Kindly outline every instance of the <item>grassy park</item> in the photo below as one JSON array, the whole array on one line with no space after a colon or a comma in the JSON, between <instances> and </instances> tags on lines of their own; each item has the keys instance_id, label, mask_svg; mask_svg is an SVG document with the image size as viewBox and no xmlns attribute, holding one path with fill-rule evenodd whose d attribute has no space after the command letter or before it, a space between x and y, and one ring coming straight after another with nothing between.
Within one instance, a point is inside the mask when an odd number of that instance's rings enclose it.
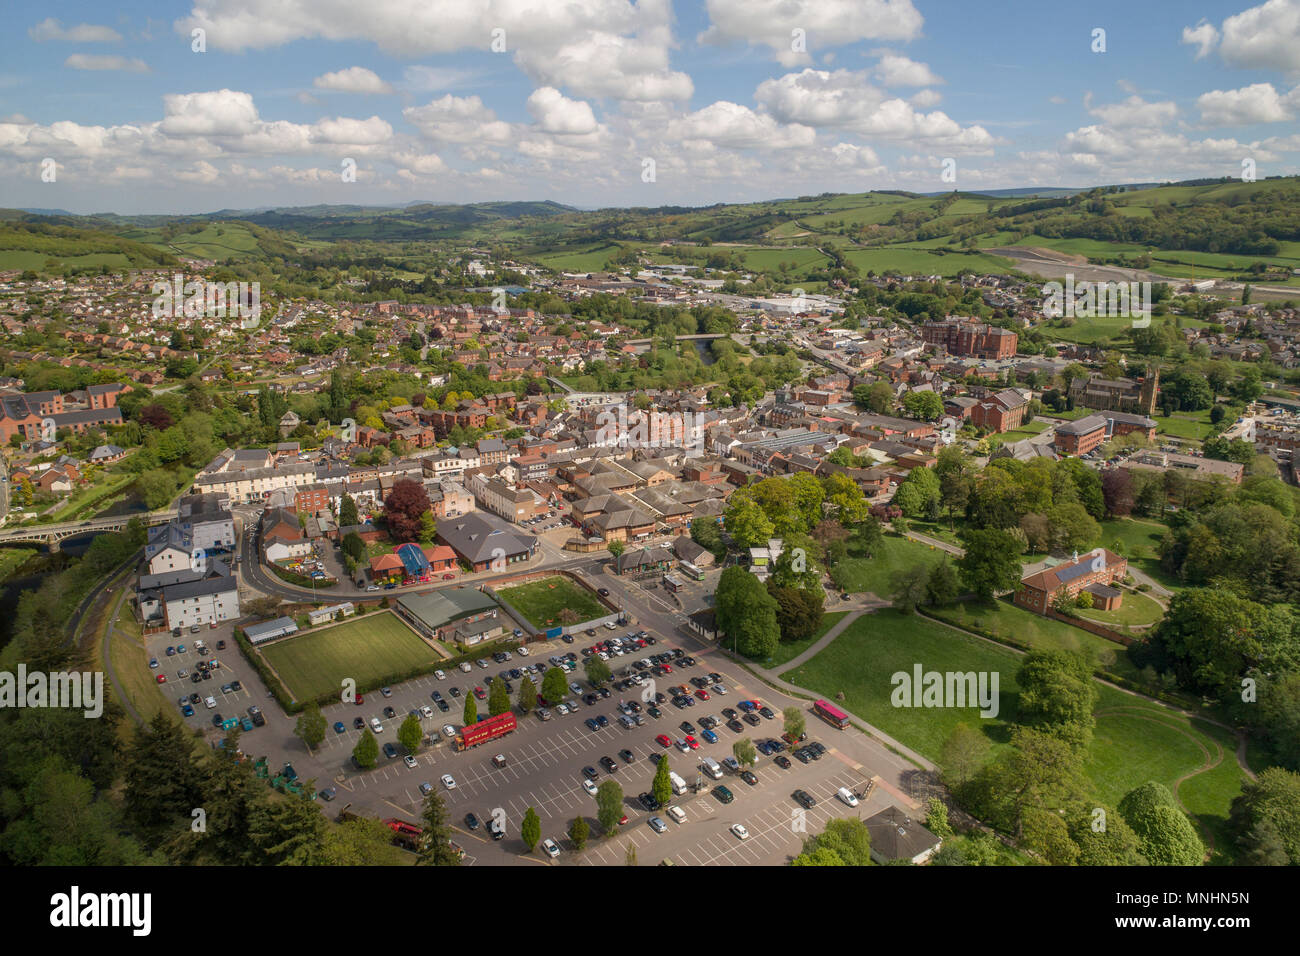
<instances>
[{"instance_id":1,"label":"grassy park","mask_svg":"<svg viewBox=\"0 0 1300 956\"><path fill-rule=\"evenodd\" d=\"M559 613L568 607L576 613L575 623L596 619L611 613L592 594L562 576L554 576L517 586L497 589L497 594L526 617L535 630L539 631L562 624Z\"/></svg>"},{"instance_id":2,"label":"grassy park","mask_svg":"<svg viewBox=\"0 0 1300 956\"><path fill-rule=\"evenodd\" d=\"M849 710L936 763L946 739L960 722L981 730L992 745L990 757L1005 746L1017 713L1019 654L919 616L886 610L860 617L810 662L781 676L832 700L842 691ZM1231 801L1239 794L1244 775L1235 759L1235 742L1230 731L1107 685L1099 685L1095 732L1083 764L1091 795L1115 805L1131 789L1151 779L1167 785L1175 794L1213 852L1213 863L1229 863L1227 823ZM927 671L999 672L1000 708L996 718L983 719L975 708L895 708L891 702L891 675L899 671L910 673L917 662ZM1059 642L1045 640L1046 628L1035 636L1035 646L1059 646ZM1085 640L1093 635L1059 624Z\"/></svg>"},{"instance_id":3,"label":"grassy park","mask_svg":"<svg viewBox=\"0 0 1300 956\"><path fill-rule=\"evenodd\" d=\"M851 593L870 592L886 599L892 591L891 578L896 572L923 563L930 566L943 558L944 552L925 544L886 534L870 556L856 554L850 547L850 557L831 567L831 575L837 586Z\"/></svg>"},{"instance_id":4,"label":"grassy park","mask_svg":"<svg viewBox=\"0 0 1300 956\"><path fill-rule=\"evenodd\" d=\"M441 659L424 642L392 613L372 613L346 622L276 642L259 649L264 659L275 669L294 698L301 701L340 691L343 678L354 678L360 688Z\"/></svg>"},{"instance_id":5,"label":"grassy park","mask_svg":"<svg viewBox=\"0 0 1300 956\"><path fill-rule=\"evenodd\" d=\"M841 620L845 617L848 612L837 611L825 613L821 624L811 636L804 640L787 642L781 641L773 655L764 661L755 661L762 666L769 669L777 669L783 666L813 645Z\"/></svg>"}]
</instances>

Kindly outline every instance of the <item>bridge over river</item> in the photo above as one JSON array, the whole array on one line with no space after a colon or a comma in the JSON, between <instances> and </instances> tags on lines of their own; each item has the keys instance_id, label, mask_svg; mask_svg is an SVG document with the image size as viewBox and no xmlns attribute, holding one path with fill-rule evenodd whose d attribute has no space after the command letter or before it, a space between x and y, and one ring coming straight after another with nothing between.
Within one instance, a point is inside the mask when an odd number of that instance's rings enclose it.
<instances>
[{"instance_id":1,"label":"bridge over river","mask_svg":"<svg viewBox=\"0 0 1300 956\"><path fill-rule=\"evenodd\" d=\"M166 523L177 516L177 510L171 510L94 518L77 522L51 523L35 523L0 529L0 545L23 543L36 543L46 546L51 552L59 550L60 544L64 539L89 534L123 530L131 520L138 519L148 527Z\"/></svg>"}]
</instances>

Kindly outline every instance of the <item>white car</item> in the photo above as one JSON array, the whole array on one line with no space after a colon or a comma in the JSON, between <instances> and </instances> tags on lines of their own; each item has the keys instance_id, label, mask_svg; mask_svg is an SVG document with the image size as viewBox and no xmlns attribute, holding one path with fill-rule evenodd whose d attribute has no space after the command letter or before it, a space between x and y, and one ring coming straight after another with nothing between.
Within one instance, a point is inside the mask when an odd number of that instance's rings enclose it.
<instances>
[{"instance_id":1,"label":"white car","mask_svg":"<svg viewBox=\"0 0 1300 956\"><path fill-rule=\"evenodd\" d=\"M708 689L712 693L725 696L729 693L725 686L721 684L715 684Z\"/></svg>"},{"instance_id":2,"label":"white car","mask_svg":"<svg viewBox=\"0 0 1300 956\"><path fill-rule=\"evenodd\" d=\"M372 584L372 585L366 587L366 592L376 592L380 590L380 586Z\"/></svg>"},{"instance_id":3,"label":"white car","mask_svg":"<svg viewBox=\"0 0 1300 956\"><path fill-rule=\"evenodd\" d=\"M614 622L606 621L603 626L608 629L612 631L617 629L617 626Z\"/></svg>"},{"instance_id":4,"label":"white car","mask_svg":"<svg viewBox=\"0 0 1300 956\"><path fill-rule=\"evenodd\" d=\"M430 718L434 717L432 709L428 705L424 705L421 709L422 716L426 718Z\"/></svg>"},{"instance_id":5,"label":"white car","mask_svg":"<svg viewBox=\"0 0 1300 956\"><path fill-rule=\"evenodd\" d=\"M548 838L543 840L541 845L545 853L552 859L557 858L560 854L560 848L552 839Z\"/></svg>"},{"instance_id":6,"label":"white car","mask_svg":"<svg viewBox=\"0 0 1300 956\"><path fill-rule=\"evenodd\" d=\"M214 696L207 696L204 701L206 708L211 709L216 708L216 702Z\"/></svg>"},{"instance_id":7,"label":"white car","mask_svg":"<svg viewBox=\"0 0 1300 956\"><path fill-rule=\"evenodd\" d=\"M748 831L743 824L737 823L730 827L731 832L736 835L739 839L744 840L748 839L749 835Z\"/></svg>"},{"instance_id":8,"label":"white car","mask_svg":"<svg viewBox=\"0 0 1300 956\"><path fill-rule=\"evenodd\" d=\"M562 716L567 714L569 712L569 708L563 703L558 703L555 708L556 712Z\"/></svg>"},{"instance_id":9,"label":"white car","mask_svg":"<svg viewBox=\"0 0 1300 956\"><path fill-rule=\"evenodd\" d=\"M530 652L527 647L523 646L517 648L516 653L520 656L526 657L530 655Z\"/></svg>"},{"instance_id":10,"label":"white car","mask_svg":"<svg viewBox=\"0 0 1300 956\"><path fill-rule=\"evenodd\" d=\"M470 673L472 670L472 666L468 662L464 662L459 665L460 670L465 673Z\"/></svg>"},{"instance_id":11,"label":"white car","mask_svg":"<svg viewBox=\"0 0 1300 956\"><path fill-rule=\"evenodd\" d=\"M594 781L590 779L584 779L582 786L587 793L592 796L597 796L598 788Z\"/></svg>"},{"instance_id":12,"label":"white car","mask_svg":"<svg viewBox=\"0 0 1300 956\"><path fill-rule=\"evenodd\" d=\"M435 671L435 676L437 680L446 680L446 675L444 671L440 669Z\"/></svg>"},{"instance_id":13,"label":"white car","mask_svg":"<svg viewBox=\"0 0 1300 956\"><path fill-rule=\"evenodd\" d=\"M449 739L454 738L456 734L455 728L449 724L447 725L443 725L442 730L442 734Z\"/></svg>"},{"instance_id":14,"label":"white car","mask_svg":"<svg viewBox=\"0 0 1300 956\"><path fill-rule=\"evenodd\" d=\"M451 774L444 774L441 778L441 782L446 789L450 790L456 788L456 782Z\"/></svg>"},{"instance_id":15,"label":"white car","mask_svg":"<svg viewBox=\"0 0 1300 956\"><path fill-rule=\"evenodd\" d=\"M378 718L371 718L370 722L370 726L374 733L381 734L384 732L384 728Z\"/></svg>"},{"instance_id":16,"label":"white car","mask_svg":"<svg viewBox=\"0 0 1300 956\"><path fill-rule=\"evenodd\" d=\"M411 769L415 769L419 766L416 758L412 755L409 754L404 757L404 762L407 767Z\"/></svg>"}]
</instances>

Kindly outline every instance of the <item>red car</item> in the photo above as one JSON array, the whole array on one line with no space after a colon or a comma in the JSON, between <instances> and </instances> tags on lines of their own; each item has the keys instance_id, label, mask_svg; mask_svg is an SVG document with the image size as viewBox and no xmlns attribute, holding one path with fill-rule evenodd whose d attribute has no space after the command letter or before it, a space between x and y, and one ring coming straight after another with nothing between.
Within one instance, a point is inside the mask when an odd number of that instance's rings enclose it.
<instances>
[{"instance_id":1,"label":"red car","mask_svg":"<svg viewBox=\"0 0 1300 956\"><path fill-rule=\"evenodd\" d=\"M359 706L364 703L364 698L362 694L357 694L354 703Z\"/></svg>"},{"instance_id":2,"label":"red car","mask_svg":"<svg viewBox=\"0 0 1300 956\"><path fill-rule=\"evenodd\" d=\"M672 665L665 663L660 665L663 674L667 674L672 673Z\"/></svg>"},{"instance_id":3,"label":"red car","mask_svg":"<svg viewBox=\"0 0 1300 956\"><path fill-rule=\"evenodd\" d=\"M454 580L455 576L456 575L448 573L450 574L444 574L442 579L445 581L449 581Z\"/></svg>"},{"instance_id":4,"label":"red car","mask_svg":"<svg viewBox=\"0 0 1300 956\"><path fill-rule=\"evenodd\" d=\"M619 821L619 825L625 825L628 821L628 815L622 815Z\"/></svg>"},{"instance_id":5,"label":"red car","mask_svg":"<svg viewBox=\"0 0 1300 956\"><path fill-rule=\"evenodd\" d=\"M482 686L476 686L473 692L476 697L480 700L486 699L487 694Z\"/></svg>"},{"instance_id":6,"label":"red car","mask_svg":"<svg viewBox=\"0 0 1300 956\"><path fill-rule=\"evenodd\" d=\"M687 743L691 750L695 750L699 748L698 742L692 735L687 735L685 738L686 743Z\"/></svg>"},{"instance_id":7,"label":"red car","mask_svg":"<svg viewBox=\"0 0 1300 956\"><path fill-rule=\"evenodd\" d=\"M156 678L156 682L159 684L165 683L167 680L166 675L159 673Z\"/></svg>"},{"instance_id":8,"label":"red car","mask_svg":"<svg viewBox=\"0 0 1300 956\"><path fill-rule=\"evenodd\" d=\"M655 737L655 742L666 748L672 747L672 740L667 735L661 734Z\"/></svg>"},{"instance_id":9,"label":"red car","mask_svg":"<svg viewBox=\"0 0 1300 956\"><path fill-rule=\"evenodd\" d=\"M710 696L706 689L700 689L696 691L696 695L700 700L705 701L709 700Z\"/></svg>"}]
</instances>

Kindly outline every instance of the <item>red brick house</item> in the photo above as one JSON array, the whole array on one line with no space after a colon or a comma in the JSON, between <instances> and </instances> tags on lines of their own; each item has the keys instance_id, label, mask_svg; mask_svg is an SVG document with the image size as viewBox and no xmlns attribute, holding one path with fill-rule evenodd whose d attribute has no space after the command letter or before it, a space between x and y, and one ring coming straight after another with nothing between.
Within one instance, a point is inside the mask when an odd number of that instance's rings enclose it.
<instances>
[{"instance_id":1,"label":"red brick house","mask_svg":"<svg viewBox=\"0 0 1300 956\"><path fill-rule=\"evenodd\" d=\"M1014 600L1017 605L1043 615L1061 599L1072 600L1082 591L1087 590L1093 595L1093 607L1103 610L1117 609L1122 603L1122 592L1113 586L1127 575L1127 559L1103 548L1075 557L1069 561L1025 577L1016 592Z\"/></svg>"}]
</instances>

